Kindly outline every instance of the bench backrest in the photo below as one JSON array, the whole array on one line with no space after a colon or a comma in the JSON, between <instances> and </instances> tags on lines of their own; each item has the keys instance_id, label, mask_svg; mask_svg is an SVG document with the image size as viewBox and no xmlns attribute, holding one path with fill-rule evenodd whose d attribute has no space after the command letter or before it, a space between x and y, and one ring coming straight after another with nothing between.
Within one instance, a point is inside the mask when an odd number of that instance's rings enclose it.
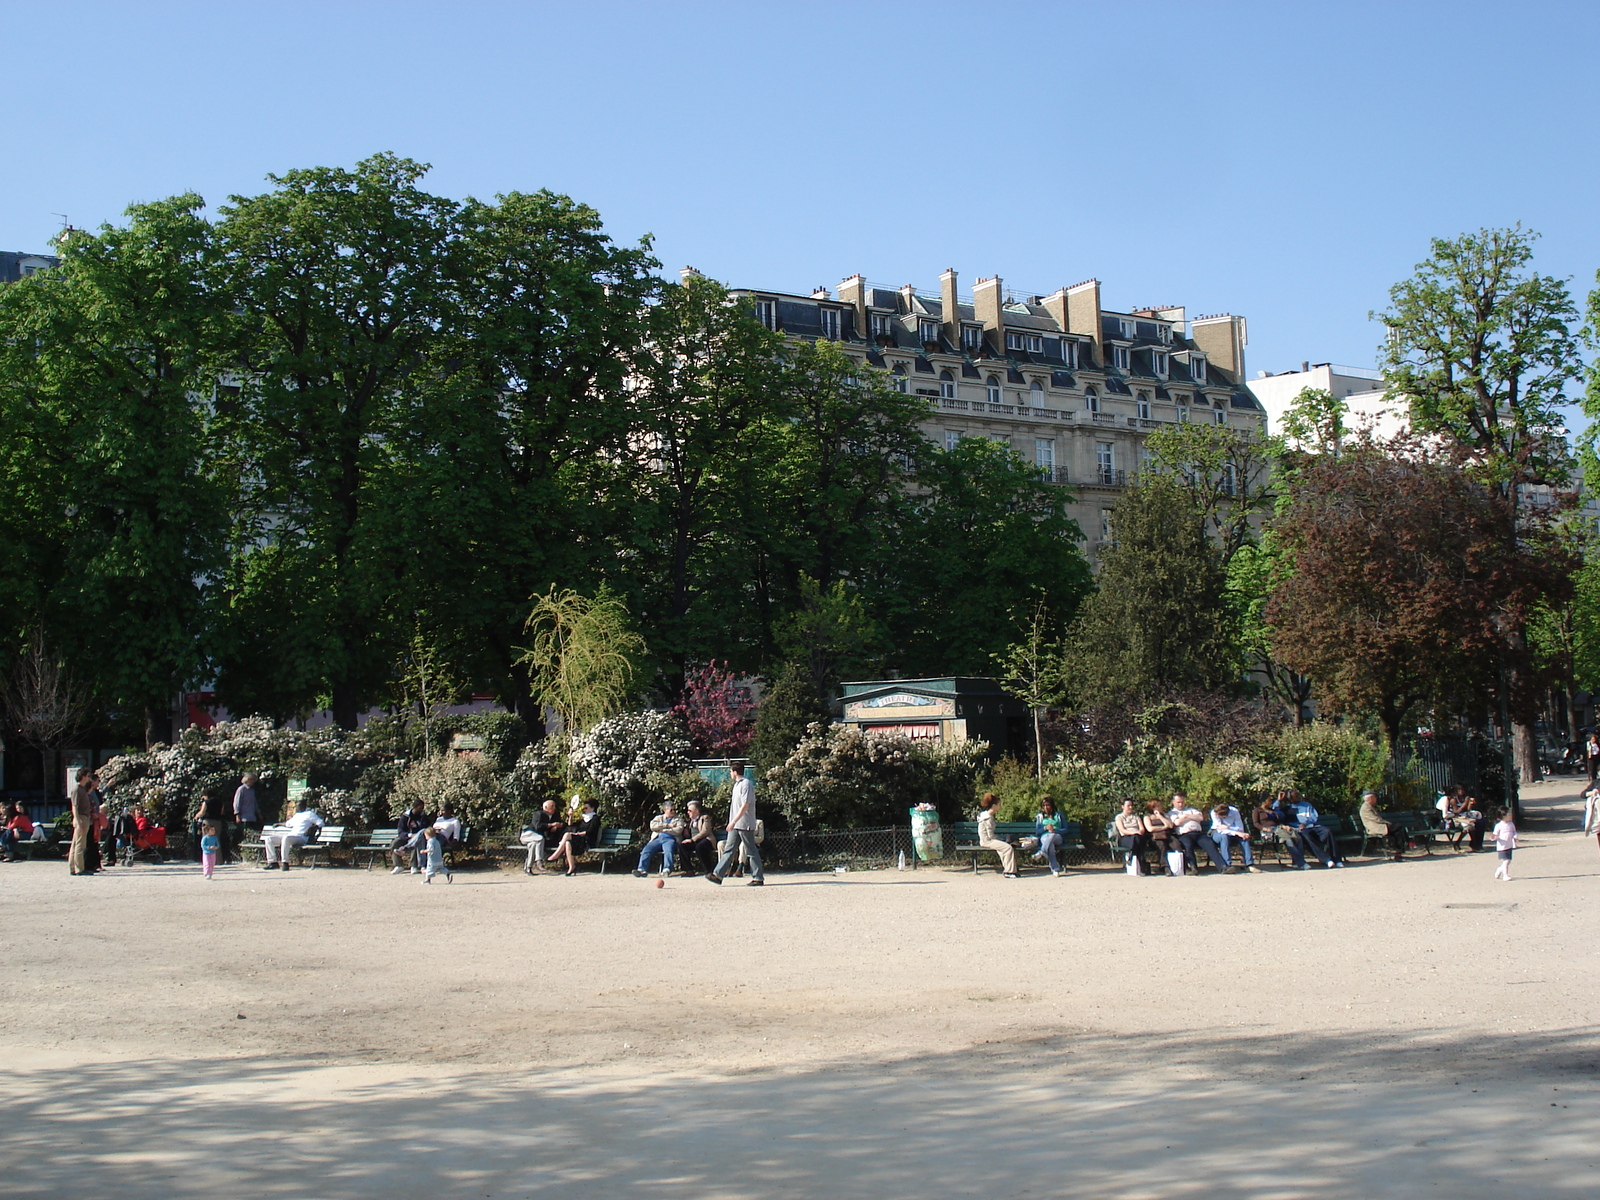
<instances>
[{"instance_id":1,"label":"bench backrest","mask_svg":"<svg viewBox=\"0 0 1600 1200\"><path fill-rule=\"evenodd\" d=\"M398 828L376 829L370 831L368 844L370 848L374 846L385 848L389 847L398 836Z\"/></svg>"},{"instance_id":2,"label":"bench backrest","mask_svg":"<svg viewBox=\"0 0 1600 1200\"><path fill-rule=\"evenodd\" d=\"M346 827L341 825L324 825L320 830L313 844L324 845L342 844L345 834Z\"/></svg>"},{"instance_id":3,"label":"bench backrest","mask_svg":"<svg viewBox=\"0 0 1600 1200\"><path fill-rule=\"evenodd\" d=\"M607 828L602 830L598 843L598 848L609 849L618 849L627 847L633 840L634 831L630 828Z\"/></svg>"}]
</instances>

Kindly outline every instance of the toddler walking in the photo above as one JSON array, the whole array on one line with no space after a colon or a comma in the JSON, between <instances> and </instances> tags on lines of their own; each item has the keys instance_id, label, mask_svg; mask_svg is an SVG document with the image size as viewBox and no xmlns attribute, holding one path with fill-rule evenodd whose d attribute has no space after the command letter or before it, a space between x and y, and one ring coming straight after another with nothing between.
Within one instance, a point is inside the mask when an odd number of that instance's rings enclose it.
<instances>
[{"instance_id":1,"label":"toddler walking","mask_svg":"<svg viewBox=\"0 0 1600 1200\"><path fill-rule=\"evenodd\" d=\"M1517 830L1511 819L1510 810L1503 808L1499 810L1497 822L1492 831L1497 853L1498 864L1495 874L1496 879L1510 882L1510 869L1517 838Z\"/></svg>"},{"instance_id":2,"label":"toddler walking","mask_svg":"<svg viewBox=\"0 0 1600 1200\"><path fill-rule=\"evenodd\" d=\"M217 827L212 821L202 823L202 836L200 841L201 859L204 877L209 880L214 878L214 870L221 845Z\"/></svg>"},{"instance_id":3,"label":"toddler walking","mask_svg":"<svg viewBox=\"0 0 1600 1200\"><path fill-rule=\"evenodd\" d=\"M437 829L430 827L426 843L426 863L422 882L430 884L434 876L442 872L445 876L448 882L453 882L453 875L443 859L443 842Z\"/></svg>"}]
</instances>

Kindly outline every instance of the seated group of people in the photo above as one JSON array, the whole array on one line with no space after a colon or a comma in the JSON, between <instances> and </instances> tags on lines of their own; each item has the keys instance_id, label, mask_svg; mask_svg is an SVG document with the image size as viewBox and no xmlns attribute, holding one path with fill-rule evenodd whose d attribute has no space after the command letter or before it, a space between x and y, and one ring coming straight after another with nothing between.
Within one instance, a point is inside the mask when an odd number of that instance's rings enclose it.
<instances>
[{"instance_id":1,"label":"seated group of people","mask_svg":"<svg viewBox=\"0 0 1600 1200\"><path fill-rule=\"evenodd\" d=\"M1237 807L1219 802L1206 812L1191 805L1185 793L1174 792L1170 806L1164 810L1160 801L1150 800L1141 814L1133 800L1124 800L1113 825L1129 874L1200 874L1202 856L1219 873L1260 872L1254 862L1249 828ZM1308 851L1327 868L1343 867L1343 859L1335 832L1322 822L1316 807L1291 789L1263 799L1250 815L1256 830L1285 846L1295 869L1309 869L1305 856ZM1240 865L1233 865L1233 845L1238 844ZM1147 860L1151 851L1157 855L1154 868Z\"/></svg>"},{"instance_id":2,"label":"seated group of people","mask_svg":"<svg viewBox=\"0 0 1600 1200\"><path fill-rule=\"evenodd\" d=\"M529 874L545 873L545 862L565 860L564 876L576 875L577 859L598 843L600 831L600 817L594 803L574 796L573 801L579 805L579 814L574 820L563 820L555 799L547 799L524 828L520 840L528 848L524 871Z\"/></svg>"},{"instance_id":3,"label":"seated group of people","mask_svg":"<svg viewBox=\"0 0 1600 1200\"><path fill-rule=\"evenodd\" d=\"M398 819L396 836L389 847L393 863L391 874L400 874L406 870L408 855L410 874L423 874L423 883L429 883L442 872L450 882L454 877L443 857L447 851L461 844L464 838L463 824L449 803L443 803L437 816L429 816L422 801L418 800Z\"/></svg>"},{"instance_id":4,"label":"seated group of people","mask_svg":"<svg viewBox=\"0 0 1600 1200\"><path fill-rule=\"evenodd\" d=\"M16 861L16 845L24 841L41 841L45 839L44 829L32 821L21 801L13 801L3 826L0 826L0 858L7 862Z\"/></svg>"},{"instance_id":5,"label":"seated group of people","mask_svg":"<svg viewBox=\"0 0 1600 1200\"><path fill-rule=\"evenodd\" d=\"M1458 841L1464 838L1473 852L1482 851L1486 834L1491 824L1477 800L1467 794L1464 786L1457 784L1440 794L1436 802L1442 825L1456 835L1452 840Z\"/></svg>"},{"instance_id":6,"label":"seated group of people","mask_svg":"<svg viewBox=\"0 0 1600 1200\"><path fill-rule=\"evenodd\" d=\"M1222 803L1215 805L1207 812L1193 806L1183 792L1175 792L1166 810L1159 801L1147 801L1144 813L1139 813L1133 800L1124 800L1114 822L1114 830L1130 874L1147 875L1162 873L1171 876L1201 873L1201 855L1219 873L1257 872L1247 828L1237 807ZM1232 850L1235 843L1239 846L1240 866L1232 864ZM1147 857L1152 851L1156 857L1153 868Z\"/></svg>"}]
</instances>

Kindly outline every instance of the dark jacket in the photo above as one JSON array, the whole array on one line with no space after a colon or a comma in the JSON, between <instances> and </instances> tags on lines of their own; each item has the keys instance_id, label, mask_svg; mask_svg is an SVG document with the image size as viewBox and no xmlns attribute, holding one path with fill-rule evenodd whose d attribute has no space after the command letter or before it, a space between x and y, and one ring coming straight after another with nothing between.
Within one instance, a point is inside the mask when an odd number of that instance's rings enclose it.
<instances>
[{"instance_id":1,"label":"dark jacket","mask_svg":"<svg viewBox=\"0 0 1600 1200\"><path fill-rule=\"evenodd\" d=\"M433 818L425 814L417 815L408 810L400 815L397 824L397 835L395 846L406 844L419 831L432 825Z\"/></svg>"}]
</instances>

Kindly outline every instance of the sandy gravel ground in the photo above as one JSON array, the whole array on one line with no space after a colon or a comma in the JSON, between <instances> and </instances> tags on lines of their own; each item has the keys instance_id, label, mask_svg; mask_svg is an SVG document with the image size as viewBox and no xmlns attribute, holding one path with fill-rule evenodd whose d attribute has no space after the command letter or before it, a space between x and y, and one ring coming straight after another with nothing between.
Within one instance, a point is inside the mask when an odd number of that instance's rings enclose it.
<instances>
[{"instance_id":1,"label":"sandy gravel ground","mask_svg":"<svg viewBox=\"0 0 1600 1200\"><path fill-rule=\"evenodd\" d=\"M1600 960L1595 951L1600 851L1577 832L1576 785L1559 780L1533 787L1513 884L1495 883L1493 854L1359 862L1343 870L1146 881L1106 870L1012 880L951 870L772 876L764 889L674 879L662 890L624 875L529 879L511 872L460 873L452 886L367 871L225 869L209 884L191 866L135 867L75 881L59 862L0 866L0 912L8 933L0 985L0 1193L10 1197L673 1197L1115 1197L1600 1196Z\"/></svg>"}]
</instances>

